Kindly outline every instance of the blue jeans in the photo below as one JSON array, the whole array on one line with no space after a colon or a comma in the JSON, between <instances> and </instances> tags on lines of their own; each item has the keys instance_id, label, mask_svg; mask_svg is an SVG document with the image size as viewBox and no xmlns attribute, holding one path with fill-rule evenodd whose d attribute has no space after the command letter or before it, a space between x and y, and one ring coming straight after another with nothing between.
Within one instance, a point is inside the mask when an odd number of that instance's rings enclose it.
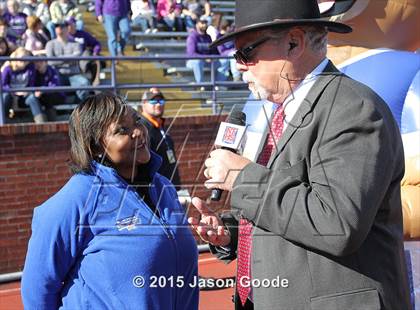
<instances>
[{"instance_id":1,"label":"blue jeans","mask_svg":"<svg viewBox=\"0 0 420 310\"><path fill-rule=\"evenodd\" d=\"M123 52L127 41L128 41L131 31L130 22L127 16L122 17L109 15L105 14L103 18L104 18L104 27L107 35L108 47L111 56L116 56L119 52ZM120 32L120 40L118 43L117 39L118 31Z\"/></svg>"},{"instance_id":2,"label":"blue jeans","mask_svg":"<svg viewBox=\"0 0 420 310\"><path fill-rule=\"evenodd\" d=\"M6 116L8 113L8 111L12 104L13 100L12 100L13 98L11 93L3 93L2 96L2 104L0 107L0 125L5 124L6 120Z\"/></svg>"},{"instance_id":3,"label":"blue jeans","mask_svg":"<svg viewBox=\"0 0 420 310\"><path fill-rule=\"evenodd\" d=\"M196 21L191 18L191 16L185 16L185 24L187 31L191 29L195 29Z\"/></svg>"},{"instance_id":4,"label":"blue jeans","mask_svg":"<svg viewBox=\"0 0 420 310\"><path fill-rule=\"evenodd\" d=\"M0 124L4 124L6 120L6 115L11 107L13 103L13 99L14 97L18 97L18 100L21 100L25 102L25 104L29 106L31 110L33 116L39 115L39 114L43 113L41 107L41 105L38 99L32 94L28 95L27 97L19 96L17 96L11 93L4 93L2 94L3 102L3 106L1 107L0 116Z\"/></svg>"},{"instance_id":5,"label":"blue jeans","mask_svg":"<svg viewBox=\"0 0 420 310\"><path fill-rule=\"evenodd\" d=\"M75 74L77 75L69 75L71 76L65 75L60 75L60 79L61 85L65 85L63 86L69 85L75 87L85 86L89 86L90 84L89 80L84 76L80 74ZM76 90L76 96L82 101L91 94L89 90Z\"/></svg>"},{"instance_id":6,"label":"blue jeans","mask_svg":"<svg viewBox=\"0 0 420 310\"><path fill-rule=\"evenodd\" d=\"M153 17L148 18L141 16L137 16L136 18L132 20L132 26L139 26L143 32L147 30L147 29L151 29L156 28L155 22Z\"/></svg>"},{"instance_id":7,"label":"blue jeans","mask_svg":"<svg viewBox=\"0 0 420 310\"><path fill-rule=\"evenodd\" d=\"M235 81L239 81L241 76L241 74L238 70L236 65L236 61L233 57L232 59L220 59L220 66L219 71L226 75L229 75L229 69L232 74L232 76ZM228 54L230 56L232 56L233 55L235 51L233 51Z\"/></svg>"},{"instance_id":8,"label":"blue jeans","mask_svg":"<svg viewBox=\"0 0 420 310\"><path fill-rule=\"evenodd\" d=\"M39 100L34 94L30 94L25 100L25 104L29 106L31 110L33 116L35 116L43 113L41 106L41 104Z\"/></svg>"},{"instance_id":9,"label":"blue jeans","mask_svg":"<svg viewBox=\"0 0 420 310\"><path fill-rule=\"evenodd\" d=\"M46 25L45 26L49 32L50 34L51 39L55 39L56 37L55 29L55 25L52 21L48 21Z\"/></svg>"},{"instance_id":10,"label":"blue jeans","mask_svg":"<svg viewBox=\"0 0 420 310\"><path fill-rule=\"evenodd\" d=\"M197 83L199 83L203 82L204 72L204 68L207 67L211 67L211 63L206 62L205 60L198 59L195 59L191 60L187 60L186 65L187 67L192 69L194 74L194 77ZM218 60L214 60L214 64L216 76L216 80L219 81L225 81L227 78L226 74L221 71L223 70L220 70L220 63Z\"/></svg>"},{"instance_id":11,"label":"blue jeans","mask_svg":"<svg viewBox=\"0 0 420 310\"><path fill-rule=\"evenodd\" d=\"M170 30L171 32L175 27L175 31L182 31L183 29L183 21L181 17L178 17L178 16L173 19L170 18L166 16L163 19L164 22Z\"/></svg>"}]
</instances>

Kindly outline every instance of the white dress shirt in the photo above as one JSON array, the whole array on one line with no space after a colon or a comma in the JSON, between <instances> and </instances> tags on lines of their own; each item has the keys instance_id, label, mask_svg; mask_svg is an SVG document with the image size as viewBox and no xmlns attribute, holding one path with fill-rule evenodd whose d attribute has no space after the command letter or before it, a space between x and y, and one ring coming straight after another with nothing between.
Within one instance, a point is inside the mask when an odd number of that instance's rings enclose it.
<instances>
[{"instance_id":1,"label":"white dress shirt","mask_svg":"<svg viewBox=\"0 0 420 310\"><path fill-rule=\"evenodd\" d=\"M285 119L284 117L283 133L287 127L291 122L296 112L308 94L310 90L317 80L319 76L324 70L328 63L328 59L326 57L313 71L308 74L305 78L291 94L286 98L283 104L285 106L284 109Z\"/></svg>"}]
</instances>

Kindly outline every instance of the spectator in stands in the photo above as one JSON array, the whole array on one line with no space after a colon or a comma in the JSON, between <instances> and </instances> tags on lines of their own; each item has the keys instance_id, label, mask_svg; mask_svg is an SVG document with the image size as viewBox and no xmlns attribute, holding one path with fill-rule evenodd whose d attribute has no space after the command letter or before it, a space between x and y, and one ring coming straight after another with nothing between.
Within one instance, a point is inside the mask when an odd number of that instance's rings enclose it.
<instances>
[{"instance_id":1,"label":"spectator in stands","mask_svg":"<svg viewBox=\"0 0 420 310\"><path fill-rule=\"evenodd\" d=\"M9 30L8 22L2 17L0 17L0 38L4 38L7 42L9 48L12 53L17 47L16 37L10 35Z\"/></svg>"},{"instance_id":2,"label":"spectator in stands","mask_svg":"<svg viewBox=\"0 0 420 310\"><path fill-rule=\"evenodd\" d=\"M147 146L147 131L139 121L138 113L115 94L98 94L87 99L74 110L69 120L70 151L71 167L74 174L66 184L56 194L34 210L32 229L22 279L22 298L25 309L137 309L141 310L152 309L166 310L171 309L198 310L199 287L190 285L196 283L198 259L196 243L187 222L184 210L177 200L177 195L172 184L157 172L161 159ZM153 277L177 279L177 287L168 284L153 288Z\"/></svg>"},{"instance_id":3,"label":"spectator in stands","mask_svg":"<svg viewBox=\"0 0 420 310\"><path fill-rule=\"evenodd\" d=\"M200 18L206 18L209 25L211 22L211 8L210 4L208 0L183 0L183 10L182 12L185 17L185 24L187 31L191 31L195 29L196 22Z\"/></svg>"},{"instance_id":4,"label":"spectator in stands","mask_svg":"<svg viewBox=\"0 0 420 310\"><path fill-rule=\"evenodd\" d=\"M52 37L52 33L54 33L54 24L51 19L50 8L50 6L52 2L52 0L42 0L42 2L38 4L38 6L36 10L35 15L40 18L44 26L48 31L48 36L49 34L50 38Z\"/></svg>"},{"instance_id":5,"label":"spectator in stands","mask_svg":"<svg viewBox=\"0 0 420 310\"><path fill-rule=\"evenodd\" d=\"M49 121L56 121L56 111L54 107L56 105L64 102L65 98L65 94L62 92L48 92L36 91L29 96L27 100L30 104L30 106L41 106L45 112L44 117ZM59 78L59 74L57 70L52 66L48 65L47 61L39 60L34 62L35 67L36 71L35 78L35 87L55 87L60 86ZM40 56L46 56L44 55L40 54Z\"/></svg>"},{"instance_id":6,"label":"spectator in stands","mask_svg":"<svg viewBox=\"0 0 420 310\"><path fill-rule=\"evenodd\" d=\"M158 21L162 22L168 27L171 32L173 30L178 31L182 31L184 28L183 21L181 16L182 10L182 5L176 3L172 0L158 0L157 5L157 10L158 18L157 16Z\"/></svg>"},{"instance_id":7,"label":"spectator in stands","mask_svg":"<svg viewBox=\"0 0 420 310\"><path fill-rule=\"evenodd\" d=\"M66 22L68 26L69 38L81 44L82 49L82 53L89 50L89 55L93 55L96 56L100 55L101 49L101 44L92 34L85 30L77 30L77 21L74 17L66 18Z\"/></svg>"},{"instance_id":8,"label":"spectator in stands","mask_svg":"<svg viewBox=\"0 0 420 310\"><path fill-rule=\"evenodd\" d=\"M167 130L164 125L165 120L163 117L166 100L162 93L159 89L154 87L144 92L142 99L142 109L141 114L142 118L141 120L147 129L149 134L150 145L150 149L162 157L162 164L159 169L158 172L169 179L174 184L179 191L180 187L180 180L175 153L174 143Z\"/></svg>"},{"instance_id":9,"label":"spectator in stands","mask_svg":"<svg viewBox=\"0 0 420 310\"><path fill-rule=\"evenodd\" d=\"M68 26L69 40L77 42L81 44L82 52L82 56L99 56L101 51L101 45L99 41L93 36L85 30L76 30L76 21L73 16L66 20ZM99 74L101 68L105 67L105 62L101 62L98 60L83 60L79 62L79 64L82 72L85 73L91 82L91 84L97 85L99 82Z\"/></svg>"},{"instance_id":10,"label":"spectator in stands","mask_svg":"<svg viewBox=\"0 0 420 310\"><path fill-rule=\"evenodd\" d=\"M43 29L43 25L40 19L33 15L27 17L27 22L28 28L25 33L23 37L23 45L26 49L31 51L35 55L42 53L45 54L45 44L49 41L49 37L44 33Z\"/></svg>"},{"instance_id":11,"label":"spectator in stands","mask_svg":"<svg viewBox=\"0 0 420 310\"><path fill-rule=\"evenodd\" d=\"M46 44L46 52L48 57L81 56L82 52L82 48L80 43L69 40L69 36L67 23L56 24L55 30L57 38L50 41ZM61 85L70 85L76 88L82 86L86 86L90 85L89 81L81 72L78 61L69 61L55 60L53 61L49 61L49 64L55 67L59 71ZM89 91L85 90L76 90L77 99L84 100L89 95Z\"/></svg>"},{"instance_id":12,"label":"spectator in stands","mask_svg":"<svg viewBox=\"0 0 420 310\"><path fill-rule=\"evenodd\" d=\"M131 10L130 5L130 0L122 0L118 1L110 0L95 0L95 8L97 19L100 23L103 23L107 35L108 47L111 56L124 55L124 49L131 32L129 14ZM119 41L118 38L118 31L119 33Z\"/></svg>"},{"instance_id":13,"label":"spectator in stands","mask_svg":"<svg viewBox=\"0 0 420 310\"><path fill-rule=\"evenodd\" d=\"M236 60L233 58L229 59L220 59L221 66L220 68L222 72L229 72L229 68L232 75L234 81L237 82L241 80L241 74L238 70L236 64ZM233 41L229 41L225 43L218 46L217 48L221 56L233 56L236 51L235 46ZM220 31L217 37L218 38L228 33L233 31L230 22L226 20L222 20L220 27Z\"/></svg>"},{"instance_id":14,"label":"spectator in stands","mask_svg":"<svg viewBox=\"0 0 420 310\"><path fill-rule=\"evenodd\" d=\"M3 0L1 0L0 3L0 16L2 17L7 10L7 6L5 1Z\"/></svg>"},{"instance_id":15,"label":"spectator in stands","mask_svg":"<svg viewBox=\"0 0 420 310\"><path fill-rule=\"evenodd\" d=\"M220 30L220 26L223 18L222 14L218 13L214 13L212 16L212 20L210 24L208 26L206 33L211 36L212 41L215 41L217 38L218 33L219 35Z\"/></svg>"},{"instance_id":16,"label":"spectator in stands","mask_svg":"<svg viewBox=\"0 0 420 310\"><path fill-rule=\"evenodd\" d=\"M52 23L56 24L60 24L64 23L67 18L74 17L76 20L76 27L78 30L82 30L84 26L84 22L83 21L82 16L77 6L73 1L69 0L57 0L52 2L49 8L50 10L51 19ZM56 38L55 27L51 27L51 29L47 29L53 33L50 33L52 38Z\"/></svg>"},{"instance_id":17,"label":"spectator in stands","mask_svg":"<svg viewBox=\"0 0 420 310\"><path fill-rule=\"evenodd\" d=\"M206 33L207 27L207 19L203 18L198 21L196 25L196 29L190 32L187 38L187 44L186 51L188 56L193 57L205 55L218 55L218 52L216 48L210 48L211 41L211 37ZM204 66L210 66L211 61L207 59L191 59L186 61L186 66L192 69L194 74L195 79L197 83L201 83L203 79ZM216 70L216 79L220 81L226 80L226 74L219 70L220 64L219 60L215 60L214 66Z\"/></svg>"},{"instance_id":18,"label":"spectator in stands","mask_svg":"<svg viewBox=\"0 0 420 310\"><path fill-rule=\"evenodd\" d=\"M21 11L29 17L30 16L35 15L36 10L38 5L38 0L28 0L26 1L20 3L22 3L21 7Z\"/></svg>"},{"instance_id":19,"label":"spectator in stands","mask_svg":"<svg viewBox=\"0 0 420 310\"><path fill-rule=\"evenodd\" d=\"M0 56L9 56L11 53L7 40L4 37L0 37ZM0 62L0 66L2 65Z\"/></svg>"},{"instance_id":20,"label":"spectator in stands","mask_svg":"<svg viewBox=\"0 0 420 310\"><path fill-rule=\"evenodd\" d=\"M2 72L2 88L9 90L16 88L31 87L35 87L35 67L33 63L26 61L17 60L18 58L32 56L31 52L19 46L10 56L11 60L9 62L4 68ZM29 92L20 91L12 93L8 92L3 93L3 102L4 108L2 108L1 115L2 119L0 123L4 123L5 119L4 117L6 110L11 117L13 113L14 100L18 106L24 104L29 105L36 123L41 123L46 121L45 115L43 114L39 103L29 100L30 94Z\"/></svg>"},{"instance_id":21,"label":"spectator in stands","mask_svg":"<svg viewBox=\"0 0 420 310\"><path fill-rule=\"evenodd\" d=\"M27 18L26 14L18 11L20 6L18 0L7 0L7 12L3 15L8 24L9 28L9 34L14 38L18 45L20 45L20 40L25 32L27 28L26 19Z\"/></svg>"},{"instance_id":22,"label":"spectator in stands","mask_svg":"<svg viewBox=\"0 0 420 310\"><path fill-rule=\"evenodd\" d=\"M132 26L140 26L141 30L147 33L152 32L157 32L155 17L154 19L155 13L154 9L153 4L150 0L133 0L131 2L132 18L131 16L132 22Z\"/></svg>"}]
</instances>

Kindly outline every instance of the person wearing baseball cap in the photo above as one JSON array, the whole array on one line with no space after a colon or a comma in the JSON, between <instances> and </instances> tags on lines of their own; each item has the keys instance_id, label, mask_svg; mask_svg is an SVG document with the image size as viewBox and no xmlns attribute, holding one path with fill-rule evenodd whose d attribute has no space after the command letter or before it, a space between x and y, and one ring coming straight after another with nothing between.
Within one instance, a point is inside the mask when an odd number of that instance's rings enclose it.
<instances>
[{"instance_id":1,"label":"person wearing baseball cap","mask_svg":"<svg viewBox=\"0 0 420 310\"><path fill-rule=\"evenodd\" d=\"M90 82L81 71L78 61L73 60L69 61L48 61L48 64L53 66L58 71L59 75L60 85L65 86L70 86L74 87L78 102L83 101L91 92L87 90L79 89L79 87L89 86ZM46 44L45 50L48 57L52 57L81 56L82 52L80 43L74 41L70 39L66 21L55 24L56 38L49 41Z\"/></svg>"},{"instance_id":2,"label":"person wearing baseball cap","mask_svg":"<svg viewBox=\"0 0 420 310\"><path fill-rule=\"evenodd\" d=\"M82 51L82 56L100 56L101 50L101 43L89 32L85 30L78 30L76 26L78 21L72 16L68 18L67 17L66 21L69 34L69 39L76 42L80 43ZM100 70L106 66L105 61L93 60L81 60L79 62L80 68L84 74L88 77L92 85L95 86L99 84L100 82L99 78Z\"/></svg>"},{"instance_id":3,"label":"person wearing baseball cap","mask_svg":"<svg viewBox=\"0 0 420 310\"><path fill-rule=\"evenodd\" d=\"M209 189L218 188L230 192L231 215L220 216L209 208L199 198L193 197L192 203L199 212L188 220L203 240L210 243L211 251L219 258L228 262L237 259L236 309L411 309L402 238L402 216L400 194L400 182L404 172L403 148L398 127L386 103L369 88L341 73L326 57L328 32L349 33L353 29L344 24L323 19L316 0L237 0L235 12L236 29L213 42L213 47L231 40L235 41L237 65L255 98L272 102L273 110L265 110L268 124L265 137L260 145L256 144L259 154L255 162L223 149L213 150L205 163L205 186Z\"/></svg>"},{"instance_id":4,"label":"person wearing baseball cap","mask_svg":"<svg viewBox=\"0 0 420 310\"><path fill-rule=\"evenodd\" d=\"M212 40L210 36L206 33L208 26L208 19L203 15L197 22L194 30L190 31L186 43L186 52L187 56L192 57L211 55L218 55L218 51L215 47L211 47ZM196 83L202 83L204 80L204 68L212 66L210 60L206 59L190 59L186 61L186 67L192 69ZM221 64L220 60L214 60L215 77L217 81L224 81L227 79L228 73L222 70ZM201 88L203 91L204 87Z\"/></svg>"},{"instance_id":5,"label":"person wearing baseball cap","mask_svg":"<svg viewBox=\"0 0 420 310\"><path fill-rule=\"evenodd\" d=\"M158 172L169 179L175 186L178 191L180 188L180 179L178 170L174 144L172 139L164 125L165 121L163 117L166 101L164 96L159 88L154 87L145 91L142 97L142 103L141 120L147 129L149 134L150 142L150 149L158 154L162 159L162 164Z\"/></svg>"}]
</instances>

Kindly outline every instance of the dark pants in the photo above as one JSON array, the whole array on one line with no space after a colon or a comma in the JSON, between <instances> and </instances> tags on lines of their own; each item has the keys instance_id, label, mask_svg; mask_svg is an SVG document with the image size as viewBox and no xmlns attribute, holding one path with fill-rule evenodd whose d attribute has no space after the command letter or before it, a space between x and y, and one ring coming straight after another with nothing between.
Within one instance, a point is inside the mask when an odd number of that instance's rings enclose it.
<instances>
[{"instance_id":1,"label":"dark pants","mask_svg":"<svg viewBox=\"0 0 420 310\"><path fill-rule=\"evenodd\" d=\"M242 304L238 295L236 293L234 297L236 301L235 306L235 310L254 310L254 307L253 302L251 302L248 298L246 301L245 305L242 305Z\"/></svg>"},{"instance_id":2,"label":"dark pants","mask_svg":"<svg viewBox=\"0 0 420 310\"><path fill-rule=\"evenodd\" d=\"M28 98L25 103L30 106L32 113L34 117L39 114L44 114L44 111L47 116L48 121L56 121L56 112L54 106L64 103L65 99L64 95L57 93L44 93L39 97L35 97L32 93ZM33 109L37 106L37 110Z\"/></svg>"},{"instance_id":3,"label":"dark pants","mask_svg":"<svg viewBox=\"0 0 420 310\"><path fill-rule=\"evenodd\" d=\"M60 81L61 85L66 86L72 86L76 88L75 93L79 100L82 101L91 94L89 90L77 90L77 87L91 86L89 81L84 75L80 74L70 75L66 75L60 74Z\"/></svg>"}]
</instances>

